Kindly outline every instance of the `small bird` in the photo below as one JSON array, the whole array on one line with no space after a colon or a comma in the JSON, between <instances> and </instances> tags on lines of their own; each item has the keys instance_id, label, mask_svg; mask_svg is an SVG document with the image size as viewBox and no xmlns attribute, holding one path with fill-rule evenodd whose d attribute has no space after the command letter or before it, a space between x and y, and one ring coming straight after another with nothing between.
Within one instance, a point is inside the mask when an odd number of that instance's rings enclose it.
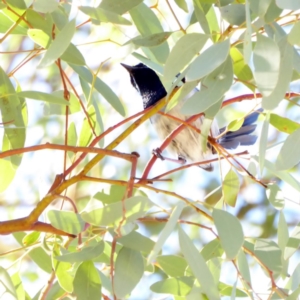
<instances>
[{"instance_id":1,"label":"small bird","mask_svg":"<svg viewBox=\"0 0 300 300\"><path fill-rule=\"evenodd\" d=\"M167 93L159 77L152 69L141 63L134 66L130 66L122 63L121 65L129 72L131 84L142 96L144 110L155 104L167 95ZM198 132L186 126L172 141L168 147L169 151L176 154L178 158L178 162L185 163L187 159L193 162L200 162L208 158L217 151L208 143L206 151L203 152ZM256 129L255 123L262 109L254 112L246 117L241 128L234 132L228 132L217 141L221 146L227 149L234 149L241 145L246 146L254 144L258 137L250 134ZM165 139L169 134L179 126L178 122L160 114L156 114L150 119L161 139ZM186 120L191 116L183 115L180 111L185 100L183 100L167 113L179 119ZM225 131L226 127L219 129L215 119L211 126L210 133L211 137L215 138ZM205 117L202 116L192 123L193 126L201 130L201 126ZM208 171L214 170L211 164L201 164L200 167ZM166 159L161 154L156 152L159 158ZM179 88L177 86L173 93ZM196 88L194 92L198 91Z\"/></svg>"}]
</instances>

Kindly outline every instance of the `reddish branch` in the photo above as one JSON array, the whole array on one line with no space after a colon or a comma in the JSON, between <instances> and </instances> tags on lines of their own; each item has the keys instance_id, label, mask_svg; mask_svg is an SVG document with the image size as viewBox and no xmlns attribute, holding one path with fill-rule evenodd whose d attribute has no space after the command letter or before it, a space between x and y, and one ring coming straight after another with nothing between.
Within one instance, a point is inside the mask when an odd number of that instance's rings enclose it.
<instances>
[{"instance_id":1,"label":"reddish branch","mask_svg":"<svg viewBox=\"0 0 300 300\"><path fill-rule=\"evenodd\" d=\"M156 105L125 120L108 129L102 134L93 140L89 147L76 147L64 145L59 145L47 144L6 151L0 154L0 158L6 157L18 154L46 149L54 149L66 151L82 152L81 156L61 175L57 176L57 180L48 194L38 203L36 207L27 217L9 221L0 222L0 234L6 234L18 231L33 230L57 233L58 231L50 225L38 221L38 218L48 205L57 198L64 191L70 186L78 182L85 180L106 182L118 184L124 184L117 180L96 179L85 175L106 155L122 158L131 162L132 167L129 181L123 183L127 186L127 196L130 197L134 186L139 187L143 186L155 190L160 191L144 183L151 183L151 180L147 181L148 175L152 167L156 160L156 157L152 157L145 169L142 179L138 183L134 183L137 160L138 157L134 154L127 154L112 150L138 127L142 123L161 110L166 103L160 100ZM110 144L104 149L94 148L95 145L106 135L118 127L141 115L137 120ZM96 156L90 161L87 164L80 173L66 180L66 176L79 164L88 153L96 153ZM236 102L261 97L261 94L246 94L223 102L223 107ZM176 130L172 132L169 136L163 143L159 149L164 150L170 142L187 124L180 124ZM175 196L185 201L183 197L171 192L161 190L161 192ZM186 122L191 123L202 114L198 114L189 118ZM300 94L294 93L287 93L286 98L298 96ZM61 235L70 235L59 231ZM178 169L186 168L182 167Z\"/></svg>"}]
</instances>

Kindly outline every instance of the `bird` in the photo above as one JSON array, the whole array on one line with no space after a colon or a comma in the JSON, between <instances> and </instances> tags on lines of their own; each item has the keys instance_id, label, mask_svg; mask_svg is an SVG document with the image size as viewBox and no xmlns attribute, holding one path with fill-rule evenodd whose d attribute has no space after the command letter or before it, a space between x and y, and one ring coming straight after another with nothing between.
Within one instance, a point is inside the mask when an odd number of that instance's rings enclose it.
<instances>
[{"instance_id":1,"label":"bird","mask_svg":"<svg viewBox=\"0 0 300 300\"><path fill-rule=\"evenodd\" d=\"M146 109L154 105L168 95L159 77L154 70L142 63L132 66L120 63L129 73L132 86L137 90L141 97L143 102L143 108ZM178 161L183 164L188 160L192 162L200 162L209 158L216 152L213 146L208 142L206 151L204 151L200 140L199 133L187 126L172 140L168 147L169 152L177 155ZM210 136L214 138L222 135L216 142L226 149L235 149L240 145L244 146L253 145L257 139L257 135L251 135L256 128L255 124L262 109L259 109L245 117L244 121L240 129L234 132L228 131L224 133L226 127L219 129L217 121L213 120L210 131ZM163 140L173 131L179 126L178 121L169 118L160 114L155 114L150 120L159 136ZM168 112L168 114L185 121L190 117L181 113L181 108L184 103L184 99ZM201 130L201 126L205 117L201 116L191 124L195 127ZM212 171L213 167L210 162L198 165L207 171ZM162 156L158 149L153 153L162 159L168 159ZM179 87L175 87L172 93L176 92ZM183 77L182 83L184 84L185 80ZM195 88L193 93L199 90ZM175 159L169 159L170 160L175 161Z\"/></svg>"}]
</instances>

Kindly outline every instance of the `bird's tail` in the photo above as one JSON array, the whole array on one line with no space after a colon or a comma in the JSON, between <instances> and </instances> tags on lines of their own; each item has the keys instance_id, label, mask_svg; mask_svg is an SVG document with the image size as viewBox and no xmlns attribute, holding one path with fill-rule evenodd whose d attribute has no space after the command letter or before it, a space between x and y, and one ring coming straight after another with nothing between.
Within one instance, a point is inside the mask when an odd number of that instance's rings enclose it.
<instances>
[{"instance_id":1,"label":"bird's tail","mask_svg":"<svg viewBox=\"0 0 300 300\"><path fill-rule=\"evenodd\" d=\"M230 131L228 132L218 140L218 143L222 146L227 149L235 149L239 146L245 146L252 145L256 142L257 138L256 134L255 136L250 134L255 130L257 125L253 124L257 121L259 114L264 110L261 108L247 116L244 120L243 124L239 130L235 131ZM224 127L220 129L220 134L225 131L226 127Z\"/></svg>"}]
</instances>

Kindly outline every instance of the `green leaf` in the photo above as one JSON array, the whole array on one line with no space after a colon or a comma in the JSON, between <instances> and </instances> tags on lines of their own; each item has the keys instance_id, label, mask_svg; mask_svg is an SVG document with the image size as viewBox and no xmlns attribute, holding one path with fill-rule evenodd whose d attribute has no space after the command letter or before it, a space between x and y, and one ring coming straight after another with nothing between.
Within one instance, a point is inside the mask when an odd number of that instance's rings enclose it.
<instances>
[{"instance_id":1,"label":"green leaf","mask_svg":"<svg viewBox=\"0 0 300 300\"><path fill-rule=\"evenodd\" d=\"M0 159L0 192L1 192L5 191L12 181L13 180L16 173L16 168L14 168L10 159L7 159L3 158L5 159ZM7 136L3 134L2 148L2 152L9 150L10 150L10 144Z\"/></svg>"},{"instance_id":2,"label":"green leaf","mask_svg":"<svg viewBox=\"0 0 300 300\"><path fill-rule=\"evenodd\" d=\"M18 300L17 293L14 286L10 276L4 268L0 266L0 274L1 292L1 298L4 299L9 299L14 300L12 299Z\"/></svg>"},{"instance_id":3,"label":"green leaf","mask_svg":"<svg viewBox=\"0 0 300 300\"><path fill-rule=\"evenodd\" d=\"M102 299L101 286L101 280L98 271L94 265L92 261L87 261L82 263L77 270L73 283L74 287L74 293L77 300L97 300Z\"/></svg>"},{"instance_id":4,"label":"green leaf","mask_svg":"<svg viewBox=\"0 0 300 300\"><path fill-rule=\"evenodd\" d=\"M44 104L44 114L55 115L61 115L65 116L66 114L66 106L62 105L59 105L48 102ZM73 114L78 112L81 111L81 107L79 101L76 96L72 93L70 93L69 96L69 100L67 101L68 105L68 115ZM52 92L50 96L65 100L66 101L63 97L64 97L64 91L62 90L57 90L59 91ZM49 95L45 93L46 97Z\"/></svg>"},{"instance_id":5,"label":"green leaf","mask_svg":"<svg viewBox=\"0 0 300 300\"><path fill-rule=\"evenodd\" d=\"M131 222L145 215L146 211L151 207L151 203L149 199L145 197L139 196L135 196L125 200L124 203L120 202L109 204L102 208L96 208L92 210L86 211L81 214L82 219L87 222L97 226L111 226L117 224L122 220L123 216L123 205L125 205L125 211L126 223Z\"/></svg>"},{"instance_id":6,"label":"green leaf","mask_svg":"<svg viewBox=\"0 0 300 300\"><path fill-rule=\"evenodd\" d=\"M282 267L281 260L281 251L277 244L273 241L265 239L257 239L254 250L255 256L262 261L262 262L267 268L275 273L277 273L281 272ZM276 274L273 275L276 276Z\"/></svg>"},{"instance_id":7,"label":"green leaf","mask_svg":"<svg viewBox=\"0 0 300 300\"><path fill-rule=\"evenodd\" d=\"M25 300L29 299L28 295L26 295L22 282L20 277L19 272L16 273L12 275L14 276L11 276L11 279L13 283L16 290L17 295L17 299L20 300ZM27 298L24 297L28 296L27 297Z\"/></svg>"},{"instance_id":8,"label":"green leaf","mask_svg":"<svg viewBox=\"0 0 300 300\"><path fill-rule=\"evenodd\" d=\"M298 288L300 284L300 264L298 263L288 281L284 287L290 290L294 290ZM295 300L298 298L294 298Z\"/></svg>"},{"instance_id":9,"label":"green leaf","mask_svg":"<svg viewBox=\"0 0 300 300\"><path fill-rule=\"evenodd\" d=\"M214 239L204 246L201 252L202 255L205 260L206 261L207 261L215 257L220 257L223 255L224 251L218 239Z\"/></svg>"},{"instance_id":10,"label":"green leaf","mask_svg":"<svg viewBox=\"0 0 300 300\"><path fill-rule=\"evenodd\" d=\"M267 148L268 140L269 124L270 120L270 113L268 112L267 111L266 115L262 128L259 145L259 162L260 172L262 173L264 168L266 152Z\"/></svg>"},{"instance_id":11,"label":"green leaf","mask_svg":"<svg viewBox=\"0 0 300 300\"><path fill-rule=\"evenodd\" d=\"M240 187L240 184L238 176L235 171L231 168L227 174L226 175L223 181L223 186L222 191L223 189L223 195L222 200L223 198L224 202L233 207L235 207Z\"/></svg>"},{"instance_id":12,"label":"green leaf","mask_svg":"<svg viewBox=\"0 0 300 300\"><path fill-rule=\"evenodd\" d=\"M24 246L28 246L35 243L39 238L40 236L40 232L32 232L27 234L23 237L22 242Z\"/></svg>"},{"instance_id":13,"label":"green leaf","mask_svg":"<svg viewBox=\"0 0 300 300\"><path fill-rule=\"evenodd\" d=\"M65 292L60 286L57 280L52 284L51 288L47 294L47 300L54 299L58 299L64 295L65 293ZM42 289L36 293L34 297L35 298L31 298L29 297L24 300L38 300L42 291Z\"/></svg>"},{"instance_id":14,"label":"green leaf","mask_svg":"<svg viewBox=\"0 0 300 300\"><path fill-rule=\"evenodd\" d=\"M278 80L276 83L276 85L271 93L263 93L262 107L270 110L275 108L284 97L286 92L289 88L292 76L293 64L293 47L288 43L286 38L282 38L279 42L280 56L280 64ZM277 68L274 74L274 76L277 72Z\"/></svg>"},{"instance_id":15,"label":"green leaf","mask_svg":"<svg viewBox=\"0 0 300 300\"><path fill-rule=\"evenodd\" d=\"M54 63L57 59L61 57L64 52L66 51L70 44L72 39L75 32L75 19L74 19L68 23L65 26L56 36L56 37L51 44L39 64L39 67L46 67Z\"/></svg>"},{"instance_id":16,"label":"green leaf","mask_svg":"<svg viewBox=\"0 0 300 300\"><path fill-rule=\"evenodd\" d=\"M81 218L80 215L69 211L51 210L47 212L47 216L52 226L65 232L76 235L83 231L83 230L85 223Z\"/></svg>"},{"instance_id":17,"label":"green leaf","mask_svg":"<svg viewBox=\"0 0 300 300\"><path fill-rule=\"evenodd\" d=\"M103 192L98 192L92 197L100 201L105 204L109 204L121 201L125 194L127 188L126 186L112 185L111 185L110 189L109 194L106 193L102 191Z\"/></svg>"},{"instance_id":18,"label":"green leaf","mask_svg":"<svg viewBox=\"0 0 300 300\"><path fill-rule=\"evenodd\" d=\"M177 224L178 220L185 205L183 202L179 202L175 207L168 221L162 231L161 231L156 243L151 253L148 257L148 263L149 263L156 259L156 257L161 250L167 239L173 232L175 227Z\"/></svg>"},{"instance_id":19,"label":"green leaf","mask_svg":"<svg viewBox=\"0 0 300 300\"><path fill-rule=\"evenodd\" d=\"M10 18L2 13L1 13L0 32L1 33L6 33L7 31L12 29L13 30L9 33L12 35L21 35L26 36L27 32L27 28L24 27L20 25L20 24L16 26L14 21L10 20L12 19ZM7 8L4 9L7 10Z\"/></svg>"},{"instance_id":20,"label":"green leaf","mask_svg":"<svg viewBox=\"0 0 300 300\"><path fill-rule=\"evenodd\" d=\"M78 49L74 44L70 43L65 52L61 55L61 59L67 62L67 63L81 66L85 65L85 59L81 53Z\"/></svg>"},{"instance_id":21,"label":"green leaf","mask_svg":"<svg viewBox=\"0 0 300 300\"><path fill-rule=\"evenodd\" d=\"M38 12L41 13L50 13L57 9L59 4L58 3L57 1L53 0L35 0L33 3L33 9Z\"/></svg>"},{"instance_id":22,"label":"green leaf","mask_svg":"<svg viewBox=\"0 0 300 300\"><path fill-rule=\"evenodd\" d=\"M56 245L53 252L52 259L53 270L55 270L55 274L60 286L66 291L70 293L74 292L73 291L73 282L74 278L71 273L70 271L72 267L71 263L65 262L60 262L56 260L56 256L59 256L60 254L59 246L57 245Z\"/></svg>"},{"instance_id":23,"label":"green leaf","mask_svg":"<svg viewBox=\"0 0 300 300\"><path fill-rule=\"evenodd\" d=\"M100 7L94 8L95 7L85 6L79 6L79 8L82 12L86 14L92 18L98 20L99 22L110 23L118 24L123 25L131 25L131 22L124 18L118 14L108 10L106 10Z\"/></svg>"},{"instance_id":24,"label":"green leaf","mask_svg":"<svg viewBox=\"0 0 300 300\"><path fill-rule=\"evenodd\" d=\"M12 6L19 9L24 10L27 8L26 3L25 4L24 0L6 0L6 2L10 5L8 6Z\"/></svg>"},{"instance_id":25,"label":"green leaf","mask_svg":"<svg viewBox=\"0 0 300 300\"><path fill-rule=\"evenodd\" d=\"M300 287L297 288L285 299L290 300L298 300L300 292Z\"/></svg>"},{"instance_id":26,"label":"green leaf","mask_svg":"<svg viewBox=\"0 0 300 300\"><path fill-rule=\"evenodd\" d=\"M39 13L30 8L26 10L26 17L27 21L31 24L33 28L29 28L28 30L30 32L32 31L34 34L36 32L39 37L41 33L39 31L35 31L37 30L41 30L50 37L52 32L53 21L49 14L47 14L43 16ZM28 32L27 31L27 36L28 34Z\"/></svg>"},{"instance_id":27,"label":"green leaf","mask_svg":"<svg viewBox=\"0 0 300 300\"><path fill-rule=\"evenodd\" d=\"M126 235L119 238L118 239L118 243L126 247L140 252L144 252L148 254L150 253L153 248L155 244L151 239L143 235L136 231L132 231L132 232Z\"/></svg>"},{"instance_id":28,"label":"green leaf","mask_svg":"<svg viewBox=\"0 0 300 300\"><path fill-rule=\"evenodd\" d=\"M226 296L231 296L231 299L235 299L239 297L248 297L248 295L240 289L237 289L236 286L236 281L234 285L235 286L231 286L227 284L220 282L218 286L219 290L220 290L220 294Z\"/></svg>"},{"instance_id":29,"label":"green leaf","mask_svg":"<svg viewBox=\"0 0 300 300\"><path fill-rule=\"evenodd\" d=\"M208 22L209 28L211 34L211 38L214 43L216 43L220 38L220 32L221 32L219 24L219 14L217 17L216 11L214 6L211 6L209 10L206 15L206 18Z\"/></svg>"},{"instance_id":30,"label":"green leaf","mask_svg":"<svg viewBox=\"0 0 300 300\"><path fill-rule=\"evenodd\" d=\"M5 131L4 129L5 135L9 141L9 146L8 144L1 146L7 150L19 148L23 147L25 143L26 132L25 127L25 122L23 114L23 105L26 108L24 100L18 98L15 92L15 90L10 80L4 71L0 67L0 107L2 119L2 123L8 123L4 125ZM22 155L10 157L10 159L13 167L17 167L21 162ZM7 168L8 174L13 175L13 173L9 171L10 165L3 162L1 167ZM5 178L6 183L4 186L9 182Z\"/></svg>"},{"instance_id":31,"label":"green leaf","mask_svg":"<svg viewBox=\"0 0 300 300\"><path fill-rule=\"evenodd\" d=\"M205 44L209 36L198 33L190 33L181 37L176 43L170 53L167 59L164 70L164 79L168 82L173 82L176 75L181 72L184 67L192 60L195 55L197 55L202 48Z\"/></svg>"},{"instance_id":32,"label":"green leaf","mask_svg":"<svg viewBox=\"0 0 300 300\"><path fill-rule=\"evenodd\" d=\"M298 164L300 160L300 151L299 153L300 145L300 128L298 129L288 136L281 149L277 158L276 164L275 165L277 170L286 170L291 168Z\"/></svg>"},{"instance_id":33,"label":"green leaf","mask_svg":"<svg viewBox=\"0 0 300 300\"><path fill-rule=\"evenodd\" d=\"M201 286L201 288L208 298L208 299L212 300L219 299L219 295L218 290L214 281L214 279L208 267L205 262L204 258L202 256L198 251L188 236L180 226L179 229L179 241L181 250L191 269Z\"/></svg>"},{"instance_id":34,"label":"green leaf","mask_svg":"<svg viewBox=\"0 0 300 300\"><path fill-rule=\"evenodd\" d=\"M174 295L179 296L185 296L189 294L194 283L194 279L193 277L189 277L183 276L184 277L173 278L169 278L159 281L156 282L150 286L150 290L156 293L161 293Z\"/></svg>"},{"instance_id":35,"label":"green leaf","mask_svg":"<svg viewBox=\"0 0 300 300\"><path fill-rule=\"evenodd\" d=\"M28 29L27 33L29 38L35 42L35 43L44 48L48 48L50 44L51 40L49 35L42 30L41 29L37 29L33 28L35 29Z\"/></svg>"},{"instance_id":36,"label":"green leaf","mask_svg":"<svg viewBox=\"0 0 300 300\"><path fill-rule=\"evenodd\" d=\"M93 106L90 106L88 110L89 122L87 119L87 117L84 118L81 129L79 137L78 145L83 147L87 146L90 142L92 138L92 132L89 121L92 123L93 126L92 117L94 114L95 116L95 111ZM97 123L96 125L98 125Z\"/></svg>"},{"instance_id":37,"label":"green leaf","mask_svg":"<svg viewBox=\"0 0 300 300\"><path fill-rule=\"evenodd\" d=\"M193 0L194 10L195 15L202 29L205 34L210 34L210 30L208 22L206 18L206 14L208 10L206 7L205 3L201 3L203 2L199 0Z\"/></svg>"},{"instance_id":38,"label":"green leaf","mask_svg":"<svg viewBox=\"0 0 300 300\"><path fill-rule=\"evenodd\" d=\"M20 97L29 98L29 99L45 101L50 103L64 105L69 105L69 102L63 98L62 97L58 97L51 94L46 93L37 91L22 91L17 93L17 95Z\"/></svg>"},{"instance_id":39,"label":"green leaf","mask_svg":"<svg viewBox=\"0 0 300 300\"><path fill-rule=\"evenodd\" d=\"M199 57L197 57L191 65L189 70L186 76L187 81L191 81L195 80L200 79L209 74L215 70L225 62L228 56L229 52L229 40L214 44L203 52Z\"/></svg>"},{"instance_id":40,"label":"green leaf","mask_svg":"<svg viewBox=\"0 0 300 300\"><path fill-rule=\"evenodd\" d=\"M249 88L253 91L254 91L254 86L250 84L246 83L253 80L253 76L252 72L250 68L246 63L244 58L240 51L236 48L234 47L230 49L230 55L233 61L233 69L234 73L241 82L243 84Z\"/></svg>"},{"instance_id":41,"label":"green leaf","mask_svg":"<svg viewBox=\"0 0 300 300\"><path fill-rule=\"evenodd\" d=\"M39 268L48 273L50 273L52 272L52 268L51 259L49 255L50 254L47 254L43 248L39 247L32 250L28 253L28 255L32 261L36 263L37 264ZM25 233L21 232L12 233L14 237L20 245L23 246L23 245L22 241L25 235Z\"/></svg>"},{"instance_id":42,"label":"green leaf","mask_svg":"<svg viewBox=\"0 0 300 300\"><path fill-rule=\"evenodd\" d=\"M179 103L183 100L184 102L187 98L188 100L189 95L192 91L192 94L198 83L197 81L190 81L192 82L187 82L180 87L174 95L172 95L172 97L168 103L165 109L165 112L168 112L173 108Z\"/></svg>"},{"instance_id":43,"label":"green leaf","mask_svg":"<svg viewBox=\"0 0 300 300\"><path fill-rule=\"evenodd\" d=\"M290 0L276 0L276 2L277 6L283 9L293 10L297 10L300 9L300 3L298 1Z\"/></svg>"},{"instance_id":44,"label":"green leaf","mask_svg":"<svg viewBox=\"0 0 300 300\"><path fill-rule=\"evenodd\" d=\"M252 55L252 24L250 10L249 0L246 0L245 3L246 21L246 28L244 36L243 49L243 53L245 61L245 63L249 64L251 57L252 59L251 53Z\"/></svg>"},{"instance_id":45,"label":"green leaf","mask_svg":"<svg viewBox=\"0 0 300 300\"><path fill-rule=\"evenodd\" d=\"M288 270L289 260L285 260L284 258L285 248L287 244L289 237L289 233L288 226L286 222L285 217L283 213L283 211L280 211L278 223L278 245L281 250L282 255L281 256L282 266L283 266L281 275L283 279L285 279L288 273Z\"/></svg>"},{"instance_id":46,"label":"green leaf","mask_svg":"<svg viewBox=\"0 0 300 300\"><path fill-rule=\"evenodd\" d=\"M56 256L55 259L59 261L72 263L77 262L81 262L85 261L92 260L98 257L102 254L104 248L104 244L103 241L101 241L92 246L84 247L81 251L75 252L71 252Z\"/></svg>"},{"instance_id":47,"label":"green leaf","mask_svg":"<svg viewBox=\"0 0 300 300\"><path fill-rule=\"evenodd\" d=\"M271 0L266 0L262 1L258 0L251 0L250 2L250 6L251 12L258 16L262 18L266 13L271 3Z\"/></svg>"},{"instance_id":48,"label":"green leaf","mask_svg":"<svg viewBox=\"0 0 300 300\"><path fill-rule=\"evenodd\" d=\"M287 260L298 250L300 243L300 223L298 223L291 233L289 238L288 239L285 250L284 251L284 259Z\"/></svg>"},{"instance_id":49,"label":"green leaf","mask_svg":"<svg viewBox=\"0 0 300 300\"><path fill-rule=\"evenodd\" d=\"M300 22L298 22L300 21L296 22L288 35L288 42L292 44L292 45L296 45L300 46Z\"/></svg>"},{"instance_id":50,"label":"green leaf","mask_svg":"<svg viewBox=\"0 0 300 300\"><path fill-rule=\"evenodd\" d=\"M102 131L103 133L103 126L102 122L98 122L98 115L100 114L99 109L97 104L93 103L93 104L91 107L90 105L89 112L90 120L94 129L96 136L99 136ZM100 140L98 144L100 145L105 141L102 140L101 142ZM92 100L94 101L94 99Z\"/></svg>"},{"instance_id":51,"label":"green leaf","mask_svg":"<svg viewBox=\"0 0 300 300\"><path fill-rule=\"evenodd\" d=\"M241 119L234 120L230 122L226 129L226 130L231 131L236 131L240 129L242 127L244 120L243 118L239 118Z\"/></svg>"},{"instance_id":52,"label":"green leaf","mask_svg":"<svg viewBox=\"0 0 300 300\"><path fill-rule=\"evenodd\" d=\"M272 113L270 115L270 124L280 131L283 132L290 134L294 132L296 130L300 128L300 124L288 118L282 117L276 114Z\"/></svg>"},{"instance_id":53,"label":"green leaf","mask_svg":"<svg viewBox=\"0 0 300 300\"><path fill-rule=\"evenodd\" d=\"M134 288L138 283L142 277L144 272L144 264L142 255L137 251L124 247L119 251L115 264L114 287L115 293L118 298L122 298L129 294Z\"/></svg>"},{"instance_id":54,"label":"green leaf","mask_svg":"<svg viewBox=\"0 0 300 300\"><path fill-rule=\"evenodd\" d=\"M77 135L76 127L74 122L71 122L68 129L68 137L67 144L70 146L76 146L78 138ZM69 151L68 150L68 155L71 160L73 158L75 154L73 152Z\"/></svg>"},{"instance_id":55,"label":"green leaf","mask_svg":"<svg viewBox=\"0 0 300 300\"><path fill-rule=\"evenodd\" d=\"M246 290L250 290L252 289L251 278L248 262L245 254L243 251L239 251L237 258L237 262L239 271L242 276L242 280L241 280L243 285Z\"/></svg>"},{"instance_id":56,"label":"green leaf","mask_svg":"<svg viewBox=\"0 0 300 300\"><path fill-rule=\"evenodd\" d=\"M164 32L163 28L159 20L152 10L148 6L141 2L140 4L131 9L129 12L134 23L137 29L142 36L147 36L158 33ZM168 56L169 52L169 47L166 41L158 46L149 48L149 54L152 54L157 61L161 63L165 62ZM148 50L147 47L143 49Z\"/></svg>"},{"instance_id":57,"label":"green leaf","mask_svg":"<svg viewBox=\"0 0 300 300\"><path fill-rule=\"evenodd\" d=\"M280 66L280 50L277 44L271 39L258 33L256 45L254 49L253 55L254 71L254 77L256 81L257 86L260 92L266 97L272 94L272 93L275 88L279 78ZM272 55L269 54L272 53Z\"/></svg>"},{"instance_id":58,"label":"green leaf","mask_svg":"<svg viewBox=\"0 0 300 300\"><path fill-rule=\"evenodd\" d=\"M229 24L239 26L243 24L246 20L245 6L246 5L237 3L238 4L231 4L226 6L220 7L220 10L222 18L228 22Z\"/></svg>"},{"instance_id":59,"label":"green leaf","mask_svg":"<svg viewBox=\"0 0 300 300\"><path fill-rule=\"evenodd\" d=\"M233 75L232 61L229 56L225 62L210 74L202 80L202 87L200 91L196 93L183 104L181 111L183 114L192 115L203 112L207 110L218 102L224 95L232 85Z\"/></svg>"},{"instance_id":60,"label":"green leaf","mask_svg":"<svg viewBox=\"0 0 300 300\"><path fill-rule=\"evenodd\" d=\"M276 3L276 0L271 0L271 3L268 9L266 14L265 15L264 21L267 23L271 23L272 22L277 18L279 17L282 12L282 9L279 8Z\"/></svg>"},{"instance_id":61,"label":"green leaf","mask_svg":"<svg viewBox=\"0 0 300 300\"><path fill-rule=\"evenodd\" d=\"M67 26L69 22L70 12L66 12L68 11L64 8L67 8L67 5L65 5L63 9L61 6L61 9L57 9L51 13L51 18L53 21L58 30L61 31Z\"/></svg>"},{"instance_id":62,"label":"green leaf","mask_svg":"<svg viewBox=\"0 0 300 300\"><path fill-rule=\"evenodd\" d=\"M180 8L187 13L188 13L188 7L185 1L186 0L175 0L175 2L179 8Z\"/></svg>"},{"instance_id":63,"label":"green leaf","mask_svg":"<svg viewBox=\"0 0 300 300\"><path fill-rule=\"evenodd\" d=\"M150 47L154 47L159 45L166 41L170 36L173 32L161 32L163 33L158 33L147 36L139 36L134 38L130 40L123 45L125 45L131 42L132 43L138 46Z\"/></svg>"},{"instance_id":64,"label":"green leaf","mask_svg":"<svg viewBox=\"0 0 300 300\"><path fill-rule=\"evenodd\" d=\"M121 15L125 13L139 4L143 2L143 0L102 0L99 7L100 7L103 9L108 10Z\"/></svg>"},{"instance_id":65,"label":"green leaf","mask_svg":"<svg viewBox=\"0 0 300 300\"><path fill-rule=\"evenodd\" d=\"M217 229L221 244L226 254L227 259L233 259L236 257L244 242L244 236L242 227L239 221L236 217L225 211L217 209L214 209L212 214L214 221L215 225Z\"/></svg>"},{"instance_id":66,"label":"green leaf","mask_svg":"<svg viewBox=\"0 0 300 300\"><path fill-rule=\"evenodd\" d=\"M267 197L270 202L273 206L275 208L279 210L282 210L284 207L285 203L283 194L280 188L275 184L271 184L273 185L268 185L268 189L266 191Z\"/></svg>"},{"instance_id":67,"label":"green leaf","mask_svg":"<svg viewBox=\"0 0 300 300\"><path fill-rule=\"evenodd\" d=\"M86 67L78 66L71 64L70 65L75 72L84 80L90 84L94 83L94 89L100 93L113 107L115 110L123 116L125 116L125 112L124 108L122 104L117 96L110 87L103 82L99 77L95 77L95 81L92 74Z\"/></svg>"},{"instance_id":68,"label":"green leaf","mask_svg":"<svg viewBox=\"0 0 300 300\"><path fill-rule=\"evenodd\" d=\"M133 51L132 56L136 58L145 64L152 69L158 73L162 75L163 73L163 67L159 64L155 62L154 62L142 55L136 52L134 52Z\"/></svg>"},{"instance_id":69,"label":"green leaf","mask_svg":"<svg viewBox=\"0 0 300 300\"><path fill-rule=\"evenodd\" d=\"M295 189L300 192L300 186L299 181L294 178L290 173L283 171L279 171L276 169L274 164L267 160L265 160L265 167L272 173L277 177L289 184L291 186ZM258 157L256 156L252 157L257 161L258 161Z\"/></svg>"},{"instance_id":70,"label":"green leaf","mask_svg":"<svg viewBox=\"0 0 300 300\"><path fill-rule=\"evenodd\" d=\"M161 256L157 256L156 260L158 265L168 276L173 277L177 277L184 276L186 269L188 265L185 259L179 256L173 255L163 255Z\"/></svg>"}]
</instances>

